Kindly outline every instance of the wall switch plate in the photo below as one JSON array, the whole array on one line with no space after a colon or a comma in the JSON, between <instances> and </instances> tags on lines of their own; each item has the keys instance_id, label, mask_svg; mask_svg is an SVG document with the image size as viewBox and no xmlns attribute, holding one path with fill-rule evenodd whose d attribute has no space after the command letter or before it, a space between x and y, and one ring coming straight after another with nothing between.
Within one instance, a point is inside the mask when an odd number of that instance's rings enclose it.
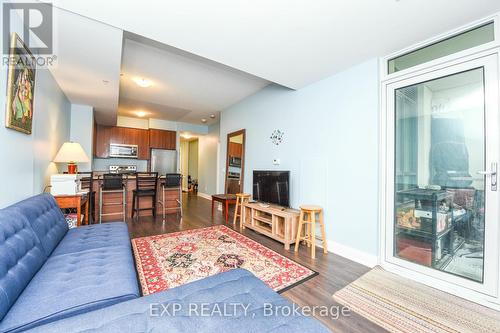
<instances>
[{"instance_id":1,"label":"wall switch plate","mask_svg":"<svg viewBox=\"0 0 500 333\"><path fill-rule=\"evenodd\" d=\"M280 159L275 159L277 158L273 159L273 165L280 165Z\"/></svg>"}]
</instances>

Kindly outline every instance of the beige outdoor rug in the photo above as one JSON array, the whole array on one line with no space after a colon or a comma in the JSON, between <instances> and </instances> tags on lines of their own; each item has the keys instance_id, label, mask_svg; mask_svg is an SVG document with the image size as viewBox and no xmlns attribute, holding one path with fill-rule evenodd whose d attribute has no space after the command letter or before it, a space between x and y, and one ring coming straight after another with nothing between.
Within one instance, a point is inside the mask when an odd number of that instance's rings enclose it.
<instances>
[{"instance_id":1,"label":"beige outdoor rug","mask_svg":"<svg viewBox=\"0 0 500 333\"><path fill-rule=\"evenodd\" d=\"M376 267L363 276L333 295L335 300L382 327L391 332L455 332L459 333L476 332L500 332L500 313L488 308L410 280L388 272L379 267Z\"/></svg>"}]
</instances>

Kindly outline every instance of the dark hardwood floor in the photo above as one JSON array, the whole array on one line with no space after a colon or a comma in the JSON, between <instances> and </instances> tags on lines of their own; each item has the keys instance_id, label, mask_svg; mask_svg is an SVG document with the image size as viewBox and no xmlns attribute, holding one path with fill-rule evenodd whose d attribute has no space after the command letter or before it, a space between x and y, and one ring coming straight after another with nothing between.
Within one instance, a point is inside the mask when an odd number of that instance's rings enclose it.
<instances>
[{"instance_id":1,"label":"dark hardwood floor","mask_svg":"<svg viewBox=\"0 0 500 333\"><path fill-rule=\"evenodd\" d=\"M318 272L319 275L281 294L300 306L333 306L342 309L341 305L335 302L332 297L334 293L356 279L369 270L369 268L339 256L332 253L324 254L321 249L317 249L315 260L311 259L306 246L301 246L298 253L293 252L293 248L289 251L284 250L283 245L267 237L245 228L243 234L281 254L298 262ZM184 212L182 220L175 214L170 214L164 222L159 216L156 220L151 217L142 217L136 220L128 220L129 230L132 238L161 234L184 230L206 227L223 223L222 212L216 211L213 221L211 217L211 201L197 196L184 194ZM351 311L348 316L340 316L337 320L330 317L316 317L334 332L354 332L358 333L385 332L382 328ZM233 227L231 218L229 227Z\"/></svg>"}]
</instances>

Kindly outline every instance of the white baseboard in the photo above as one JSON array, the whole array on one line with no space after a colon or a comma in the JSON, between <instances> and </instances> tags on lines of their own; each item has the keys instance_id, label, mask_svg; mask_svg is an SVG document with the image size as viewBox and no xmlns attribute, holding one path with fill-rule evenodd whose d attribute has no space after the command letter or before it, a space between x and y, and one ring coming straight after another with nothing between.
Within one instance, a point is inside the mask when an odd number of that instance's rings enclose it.
<instances>
[{"instance_id":1,"label":"white baseboard","mask_svg":"<svg viewBox=\"0 0 500 333\"><path fill-rule=\"evenodd\" d=\"M198 196L208 200L211 200L211 195L205 193L199 192L198 191L197 196Z\"/></svg>"},{"instance_id":2,"label":"white baseboard","mask_svg":"<svg viewBox=\"0 0 500 333\"><path fill-rule=\"evenodd\" d=\"M370 254L339 243L335 242L331 240L327 240L328 247L328 251L358 263L372 268L379 264L378 261L378 256ZM317 246L322 248L322 242L317 240Z\"/></svg>"},{"instance_id":3,"label":"white baseboard","mask_svg":"<svg viewBox=\"0 0 500 333\"><path fill-rule=\"evenodd\" d=\"M331 240L327 240L329 253L330 252L335 254L346 258L353 261L372 268L379 264L378 261L378 256L370 254L342 244L335 242ZM197 195L205 199L210 200L212 199L211 195L202 192L198 192ZM318 247L322 247L322 241L318 239L316 243ZM222 206L219 202L216 208L220 211L222 211Z\"/></svg>"}]
</instances>

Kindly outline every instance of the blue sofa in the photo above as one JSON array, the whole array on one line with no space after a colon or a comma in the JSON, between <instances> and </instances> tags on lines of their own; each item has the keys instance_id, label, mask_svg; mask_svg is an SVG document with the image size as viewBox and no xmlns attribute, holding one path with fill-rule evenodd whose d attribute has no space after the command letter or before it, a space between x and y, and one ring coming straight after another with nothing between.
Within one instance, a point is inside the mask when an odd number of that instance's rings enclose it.
<instances>
[{"instance_id":1,"label":"blue sofa","mask_svg":"<svg viewBox=\"0 0 500 333\"><path fill-rule=\"evenodd\" d=\"M246 270L234 270L165 291L144 297L140 297L134 263L126 224L120 222L89 226L68 230L67 224L53 197L47 194L42 194L0 210L0 332L18 332L26 330L37 332L80 332L84 331L113 332L221 332L227 331L254 332L329 332L318 321L292 313L288 315L280 310L287 307L292 308L292 304L272 290ZM215 310L224 309L225 316Z\"/></svg>"}]
</instances>

